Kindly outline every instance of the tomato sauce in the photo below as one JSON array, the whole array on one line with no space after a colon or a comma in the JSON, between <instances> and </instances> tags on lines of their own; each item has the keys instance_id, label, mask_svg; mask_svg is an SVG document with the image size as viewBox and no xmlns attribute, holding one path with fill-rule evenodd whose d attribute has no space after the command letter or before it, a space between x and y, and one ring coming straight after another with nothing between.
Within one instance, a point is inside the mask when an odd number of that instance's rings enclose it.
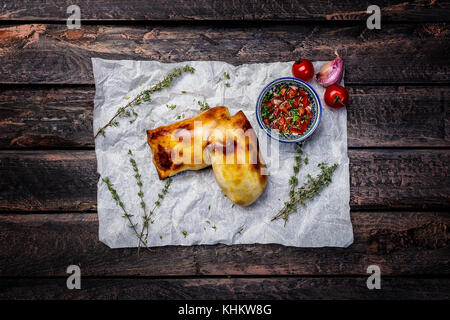
<instances>
[{"instance_id":1,"label":"tomato sauce","mask_svg":"<svg viewBox=\"0 0 450 320\"><path fill-rule=\"evenodd\" d=\"M266 94L263 100L263 106L261 112L262 119L266 126L277 131L283 136L302 135L305 133L313 117L312 108L308 95L305 91L292 84L279 84L272 89L272 91Z\"/></svg>"}]
</instances>

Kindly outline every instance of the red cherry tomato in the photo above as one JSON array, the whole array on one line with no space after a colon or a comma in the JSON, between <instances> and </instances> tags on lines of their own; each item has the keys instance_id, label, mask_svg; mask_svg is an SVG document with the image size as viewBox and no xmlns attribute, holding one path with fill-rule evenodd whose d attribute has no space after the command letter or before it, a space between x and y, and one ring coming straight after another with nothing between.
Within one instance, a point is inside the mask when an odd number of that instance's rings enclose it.
<instances>
[{"instance_id":1,"label":"red cherry tomato","mask_svg":"<svg viewBox=\"0 0 450 320\"><path fill-rule=\"evenodd\" d=\"M292 67L292 72L294 76L295 77L305 81L309 81L313 78L314 74L314 69L313 65L309 60L305 59L300 59L294 63Z\"/></svg>"},{"instance_id":2,"label":"red cherry tomato","mask_svg":"<svg viewBox=\"0 0 450 320\"><path fill-rule=\"evenodd\" d=\"M339 108L343 107L347 105L349 100L349 96L348 91L343 87L335 84L330 86L326 89L324 96L324 99L327 105L333 108Z\"/></svg>"}]
</instances>

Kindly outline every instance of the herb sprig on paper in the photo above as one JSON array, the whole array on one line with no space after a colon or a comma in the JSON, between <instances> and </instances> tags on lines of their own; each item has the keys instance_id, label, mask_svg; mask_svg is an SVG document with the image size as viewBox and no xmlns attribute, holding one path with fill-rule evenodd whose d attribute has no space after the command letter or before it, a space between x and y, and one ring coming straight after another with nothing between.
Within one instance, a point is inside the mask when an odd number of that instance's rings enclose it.
<instances>
[{"instance_id":1,"label":"herb sprig on paper","mask_svg":"<svg viewBox=\"0 0 450 320\"><path fill-rule=\"evenodd\" d=\"M128 212L125 208L124 204L121 200L118 194L113 185L110 181L109 177L104 177L106 178L102 178L102 180L106 185L117 205L122 209L123 213L124 213L122 217L123 217L128 220L129 224L129 227L133 230L137 237L139 241L138 244L138 248L140 248L142 243L145 247L147 247L147 243L142 232L140 234L137 229L138 228L138 224L137 223L133 223L132 219L133 215L129 213Z\"/></svg>"},{"instance_id":2,"label":"herb sprig on paper","mask_svg":"<svg viewBox=\"0 0 450 320\"><path fill-rule=\"evenodd\" d=\"M293 195L298 184L298 180L297 175L302 165L302 156L303 152L301 148L301 145L296 145L297 151L296 149L297 154L295 158L295 164L293 168L294 173L291 177L289 181L290 189L289 194L290 198Z\"/></svg>"},{"instance_id":3,"label":"herb sprig on paper","mask_svg":"<svg viewBox=\"0 0 450 320\"><path fill-rule=\"evenodd\" d=\"M131 150L130 149L128 153L130 157L130 159L129 160L132 166L134 173L134 177L138 186L139 190L137 194L140 199L140 205L143 211L143 215L142 217L143 221L143 225L141 231L139 235L144 238L145 244L146 244L148 233L148 216L146 212L146 204L144 200L143 185L137 164L133 157L132 158L133 154ZM146 227L147 229L147 236L144 235L144 231ZM139 245L138 248L138 252L140 248L140 246Z\"/></svg>"},{"instance_id":4,"label":"herb sprig on paper","mask_svg":"<svg viewBox=\"0 0 450 320\"><path fill-rule=\"evenodd\" d=\"M276 216L273 217L272 220L273 221L282 217L286 222L289 218L289 214L296 212L298 205L306 206L306 202L311 200L315 198L324 188L330 184L332 180L332 176L334 172L338 166L338 164L334 164L330 166L324 162L317 164L321 171L315 178L308 174L306 182L299 188L294 190L290 194L289 201L285 202L283 207Z\"/></svg>"},{"instance_id":5,"label":"herb sprig on paper","mask_svg":"<svg viewBox=\"0 0 450 320\"><path fill-rule=\"evenodd\" d=\"M133 153L130 149L128 152L130 159L129 160L132 166L134 174L134 177L138 186L139 190L137 194L140 200L140 205L143 210L142 220L143 220L141 232L138 234L144 238L145 243L147 243L147 239L149 234L149 223L153 223L151 217L154 213L157 207L160 206L162 200L168 192L168 190L172 182L172 178L169 178L160 193L158 193L158 197L154 204L152 209L147 213L147 206L144 199L143 185L137 164L133 157Z\"/></svg>"},{"instance_id":6,"label":"herb sprig on paper","mask_svg":"<svg viewBox=\"0 0 450 320\"><path fill-rule=\"evenodd\" d=\"M138 189L137 195L140 201L140 206L143 210L142 219L142 227L139 233L138 228L139 224L132 221L133 214L131 214L127 211L116 190L108 177L103 178L102 180L106 185L117 205L121 208L124 213L122 217L127 219L129 223L129 227L132 228L138 240L138 255L141 246L147 247L147 241L149 233L149 223L153 223L151 217L154 213L156 209L161 203L167 193L172 182L171 178L168 179L162 190L158 193L158 197L154 204L153 208L147 213L147 206L144 199L143 184L137 163L133 157L133 153L130 149L128 152L129 158L131 164Z\"/></svg>"},{"instance_id":7,"label":"herb sprig on paper","mask_svg":"<svg viewBox=\"0 0 450 320\"><path fill-rule=\"evenodd\" d=\"M168 178L164 186L158 194L158 198L154 203L153 207L149 212L149 214L145 217L144 221L143 228L145 227L146 228L145 233L145 239L146 241L149 233L148 228L149 230L149 221L152 225L153 224L153 220L151 220L151 218L155 211L157 207L161 206L161 202L164 198L167 193L172 182L172 178Z\"/></svg>"},{"instance_id":8,"label":"herb sprig on paper","mask_svg":"<svg viewBox=\"0 0 450 320\"><path fill-rule=\"evenodd\" d=\"M136 119L138 115L134 109L134 107L139 105L143 102L151 102L150 95L155 92L160 91L164 88L170 87L174 79L182 75L182 73L187 72L194 73L195 69L187 64L186 66L178 68L164 77L160 82L148 89L141 91L135 98L130 101L124 106L119 108L109 122L99 129L95 135L95 139L99 135L105 135L105 131L107 127L116 127L120 124L117 120L118 117L130 117L132 114L135 118L129 121L133 123Z\"/></svg>"}]
</instances>

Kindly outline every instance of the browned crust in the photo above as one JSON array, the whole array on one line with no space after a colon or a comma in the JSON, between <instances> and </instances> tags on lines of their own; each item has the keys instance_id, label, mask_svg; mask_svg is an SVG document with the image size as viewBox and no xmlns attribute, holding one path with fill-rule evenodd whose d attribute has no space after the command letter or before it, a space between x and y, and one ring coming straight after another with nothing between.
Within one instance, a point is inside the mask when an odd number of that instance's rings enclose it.
<instances>
[{"instance_id":1,"label":"browned crust","mask_svg":"<svg viewBox=\"0 0 450 320\"><path fill-rule=\"evenodd\" d=\"M249 121L245 115L243 111L240 111L234 115L231 119L233 122L235 128L239 128L243 130L245 132L249 129L253 129L250 122Z\"/></svg>"},{"instance_id":2,"label":"browned crust","mask_svg":"<svg viewBox=\"0 0 450 320\"><path fill-rule=\"evenodd\" d=\"M261 170L266 166L260 155L258 141L255 133L249 121L241 110L231 118L226 107L220 106L208 110L195 117L177 122L167 126L162 126L151 130L147 130L147 141L153 153L153 161L160 179L164 179L177 173L188 167L188 166L181 163L174 163L171 158L171 141L169 137L165 138L178 130L183 130L194 131L194 121L202 121L209 122L212 120L217 120L217 127L236 129L241 129L245 135L244 139L238 139L234 136L232 141L222 141L226 136L213 142L213 145L222 146L223 155L226 156L234 150L238 150L238 143L244 143L243 147L249 157L246 161L250 160L251 155L250 151L256 150L256 163L252 163L245 169L256 173L261 184L266 186L268 179L267 175L262 175ZM233 170L241 170L242 166L237 163L237 158ZM225 144L232 143L234 148L229 148ZM239 181L234 182L239 184Z\"/></svg>"},{"instance_id":3,"label":"browned crust","mask_svg":"<svg viewBox=\"0 0 450 320\"><path fill-rule=\"evenodd\" d=\"M183 170L186 166L182 164L177 164L173 162L171 158L170 147L164 137L169 135L177 130L186 130L190 131L194 130L194 121L203 121L208 122L212 120L229 120L230 116L227 107L223 106L218 106L203 112L195 117L183 120L166 126L162 126L151 130L147 130L147 141L153 153L153 161L158 173L160 179L164 179L177 173Z\"/></svg>"}]
</instances>

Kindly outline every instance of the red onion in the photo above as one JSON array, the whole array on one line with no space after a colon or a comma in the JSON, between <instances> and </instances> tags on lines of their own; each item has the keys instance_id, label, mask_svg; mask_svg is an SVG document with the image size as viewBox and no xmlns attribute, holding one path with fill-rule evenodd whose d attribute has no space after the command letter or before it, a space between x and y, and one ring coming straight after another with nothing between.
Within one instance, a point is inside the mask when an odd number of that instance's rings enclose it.
<instances>
[{"instance_id":1,"label":"red onion","mask_svg":"<svg viewBox=\"0 0 450 320\"><path fill-rule=\"evenodd\" d=\"M316 74L316 79L318 83L325 87L327 87L340 81L342 77L344 68L344 62L338 55L334 60L327 63L323 66L320 72Z\"/></svg>"}]
</instances>

